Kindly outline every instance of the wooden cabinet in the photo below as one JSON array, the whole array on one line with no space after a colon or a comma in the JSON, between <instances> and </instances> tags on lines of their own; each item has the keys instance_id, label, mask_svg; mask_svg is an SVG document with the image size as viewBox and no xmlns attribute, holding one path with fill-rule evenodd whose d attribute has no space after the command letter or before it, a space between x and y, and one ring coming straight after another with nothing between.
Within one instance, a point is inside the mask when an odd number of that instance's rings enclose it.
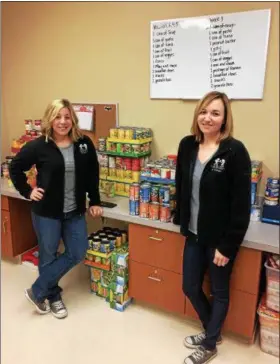
<instances>
[{"instance_id":1,"label":"wooden cabinet","mask_svg":"<svg viewBox=\"0 0 280 364\"><path fill-rule=\"evenodd\" d=\"M21 254L37 245L37 242L31 219L31 203L27 201L19 199L7 197L8 196L1 196L1 253L3 257L14 257Z\"/></svg>"},{"instance_id":2,"label":"wooden cabinet","mask_svg":"<svg viewBox=\"0 0 280 364\"><path fill-rule=\"evenodd\" d=\"M169 311L183 314L184 312L185 298L182 289L182 275L144 264L132 261L129 264L130 274L129 295L137 300L148 303Z\"/></svg>"},{"instance_id":3,"label":"wooden cabinet","mask_svg":"<svg viewBox=\"0 0 280 364\"><path fill-rule=\"evenodd\" d=\"M138 225L130 224L129 227L130 255L131 260L146 264L177 273L182 274L182 262L184 246L184 239L180 234Z\"/></svg>"},{"instance_id":4,"label":"wooden cabinet","mask_svg":"<svg viewBox=\"0 0 280 364\"><path fill-rule=\"evenodd\" d=\"M182 314L184 313L185 317L198 320L198 317L189 300L185 298L182 289L182 264L184 244L184 239L180 234L138 225L130 224L129 229L130 257L130 296L140 301L149 303L166 310ZM230 305L227 317L224 326L224 330L240 335L249 341L253 339L255 326L257 303L258 305L260 276L262 260L262 252L242 247L241 248L235 262L233 269L230 286ZM203 285L203 289L210 302L212 298L209 275L206 273Z\"/></svg>"}]
</instances>

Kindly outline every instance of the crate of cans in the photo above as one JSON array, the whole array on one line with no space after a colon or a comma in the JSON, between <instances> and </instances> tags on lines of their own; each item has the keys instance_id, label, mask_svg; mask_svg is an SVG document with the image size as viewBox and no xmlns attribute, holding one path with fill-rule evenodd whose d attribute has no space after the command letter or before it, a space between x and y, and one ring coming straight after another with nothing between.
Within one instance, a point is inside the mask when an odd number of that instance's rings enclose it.
<instances>
[{"instance_id":1,"label":"crate of cans","mask_svg":"<svg viewBox=\"0 0 280 364\"><path fill-rule=\"evenodd\" d=\"M151 182L165 183L169 183L172 181L176 182L175 181L176 171L176 155L170 155L159 159L159 160L148 163L145 167L141 169L141 180L145 180Z\"/></svg>"}]
</instances>

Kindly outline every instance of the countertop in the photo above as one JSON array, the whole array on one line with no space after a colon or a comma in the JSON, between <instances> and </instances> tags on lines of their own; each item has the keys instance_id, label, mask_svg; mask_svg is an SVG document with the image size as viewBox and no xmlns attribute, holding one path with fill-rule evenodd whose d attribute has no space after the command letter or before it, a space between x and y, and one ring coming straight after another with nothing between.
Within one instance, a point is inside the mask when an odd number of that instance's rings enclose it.
<instances>
[{"instance_id":1,"label":"countertop","mask_svg":"<svg viewBox=\"0 0 280 364\"><path fill-rule=\"evenodd\" d=\"M242 246L262 251L279 254L279 226L258 222L250 222L250 224L243 242ZM128 198L122 197L109 198L101 197L105 201L109 201L117 204L117 206L113 208L104 208L104 217L105 217L130 223L152 227L157 229L161 229L173 232L179 233L179 227L174 225L173 223L165 223L148 219L143 219L138 216L133 216L129 215ZM24 199L13 187L10 187L5 179L1 179L1 194L10 197Z\"/></svg>"}]
</instances>

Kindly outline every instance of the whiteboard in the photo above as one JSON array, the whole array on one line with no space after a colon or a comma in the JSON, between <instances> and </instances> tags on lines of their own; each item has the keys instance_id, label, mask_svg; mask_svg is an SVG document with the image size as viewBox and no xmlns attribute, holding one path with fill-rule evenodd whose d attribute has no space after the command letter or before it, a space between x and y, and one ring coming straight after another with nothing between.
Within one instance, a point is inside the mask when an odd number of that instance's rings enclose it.
<instances>
[{"instance_id":1,"label":"whiteboard","mask_svg":"<svg viewBox=\"0 0 280 364\"><path fill-rule=\"evenodd\" d=\"M150 79L150 97L162 99L199 99L212 90L224 92L232 99L263 99L263 94L270 24L271 10L262 10L188 18L174 19L151 22Z\"/></svg>"}]
</instances>

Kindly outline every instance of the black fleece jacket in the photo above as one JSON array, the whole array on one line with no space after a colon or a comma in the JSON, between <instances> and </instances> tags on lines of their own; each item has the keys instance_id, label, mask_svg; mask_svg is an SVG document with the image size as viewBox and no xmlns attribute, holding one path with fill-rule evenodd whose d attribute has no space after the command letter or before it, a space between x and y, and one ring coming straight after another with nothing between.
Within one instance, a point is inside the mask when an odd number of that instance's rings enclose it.
<instances>
[{"instance_id":1,"label":"black fleece jacket","mask_svg":"<svg viewBox=\"0 0 280 364\"><path fill-rule=\"evenodd\" d=\"M41 136L25 145L13 160L10 166L10 176L15 187L25 198L29 199L32 189L28 183L25 173L35 164L37 171L37 187L43 188L45 192L42 201L32 201L32 209L37 215L53 218L60 218L63 216L64 198L64 189L65 167L63 156L56 144L51 140L46 141L45 136ZM75 193L77 209L77 213L84 213L86 209L86 193L88 193L89 201L90 206L100 204L99 185L99 166L95 148L89 137L83 136L74 144L75 175Z\"/></svg>"},{"instance_id":2,"label":"black fleece jacket","mask_svg":"<svg viewBox=\"0 0 280 364\"><path fill-rule=\"evenodd\" d=\"M244 238L249 224L250 216L251 201L250 197L251 191L251 163L249 155L243 144L239 141L233 138L228 138L220 143L219 148L206 165L201 178L199 201L200 205L198 217L197 244L208 244L206 245L216 248L226 257L231 257L238 249ZM176 175L176 191L177 207L173 222L181 226L181 232L184 236L188 236L188 229L190 218L190 204L192 188L192 180L195 163L197 157L199 145L194 136L188 136L183 138L179 145Z\"/></svg>"}]
</instances>

